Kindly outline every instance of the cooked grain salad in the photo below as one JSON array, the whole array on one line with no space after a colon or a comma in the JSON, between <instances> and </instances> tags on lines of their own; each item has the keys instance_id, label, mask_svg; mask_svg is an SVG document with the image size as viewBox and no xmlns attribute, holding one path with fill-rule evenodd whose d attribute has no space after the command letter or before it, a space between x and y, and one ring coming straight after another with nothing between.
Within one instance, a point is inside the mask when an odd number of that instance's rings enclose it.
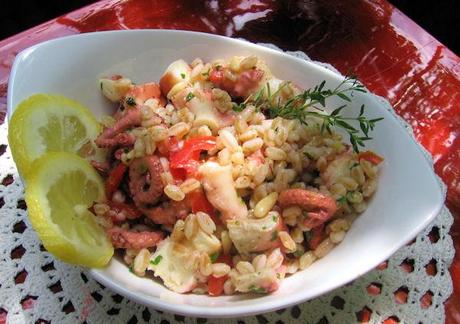
<instances>
[{"instance_id":1,"label":"cooked grain salad","mask_svg":"<svg viewBox=\"0 0 460 324\"><path fill-rule=\"evenodd\" d=\"M283 277L305 269L318 259L326 255L343 240L354 219L365 210L377 187L379 166L383 159L372 151L360 151L379 119L366 119L363 105L357 118L344 118L340 112L352 103L354 92L365 92L364 86L349 76L337 87L329 89L325 82L304 91L293 83L276 78L263 61L254 56L236 57L204 63L199 57L189 64L183 60L177 60L168 67L158 83L135 84L128 78L118 75L100 79L101 94L117 105L113 115L102 118L104 130L96 140L97 146L108 149L105 163L92 161L93 166L105 177L107 202L93 205L96 217L132 272L139 276L153 275L160 278L167 287L175 292L217 295L253 292L268 293L277 290ZM329 114L324 111L326 98L338 96L345 103ZM337 128L347 135L346 143Z\"/></svg>"}]
</instances>

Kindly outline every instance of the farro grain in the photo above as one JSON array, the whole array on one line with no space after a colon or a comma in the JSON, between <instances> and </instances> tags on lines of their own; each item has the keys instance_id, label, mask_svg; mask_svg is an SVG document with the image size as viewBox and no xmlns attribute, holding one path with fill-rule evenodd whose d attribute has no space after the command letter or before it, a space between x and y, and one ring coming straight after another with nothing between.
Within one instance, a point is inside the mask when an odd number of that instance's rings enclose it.
<instances>
[{"instance_id":1,"label":"farro grain","mask_svg":"<svg viewBox=\"0 0 460 324\"><path fill-rule=\"evenodd\" d=\"M249 262L245 261L241 261L236 265L236 269L242 274L247 274L255 272L254 266Z\"/></svg>"},{"instance_id":2,"label":"farro grain","mask_svg":"<svg viewBox=\"0 0 460 324\"><path fill-rule=\"evenodd\" d=\"M329 238L333 243L337 244L341 242L344 238L346 233L345 231L339 231L335 232L331 232L329 236Z\"/></svg>"},{"instance_id":3,"label":"farro grain","mask_svg":"<svg viewBox=\"0 0 460 324\"><path fill-rule=\"evenodd\" d=\"M148 249L144 248L145 249L141 249L134 259L133 266L133 270L136 275L141 276L145 276L145 270L146 270L150 260L150 253Z\"/></svg>"},{"instance_id":4,"label":"farro grain","mask_svg":"<svg viewBox=\"0 0 460 324\"><path fill-rule=\"evenodd\" d=\"M333 248L336 245L328 238L324 239L313 252L317 258L321 258L328 254Z\"/></svg>"},{"instance_id":5,"label":"farro grain","mask_svg":"<svg viewBox=\"0 0 460 324\"><path fill-rule=\"evenodd\" d=\"M301 256L299 260L299 267L302 271L303 270L309 267L316 259L316 257L314 253L310 251L308 251Z\"/></svg>"},{"instance_id":6,"label":"farro grain","mask_svg":"<svg viewBox=\"0 0 460 324\"><path fill-rule=\"evenodd\" d=\"M196 219L200 227L204 232L208 234L212 234L216 229L216 226L209 215L203 212L197 212L196 215Z\"/></svg>"},{"instance_id":7,"label":"farro grain","mask_svg":"<svg viewBox=\"0 0 460 324\"><path fill-rule=\"evenodd\" d=\"M184 233L187 239L191 239L196 233L198 230L198 224L196 220L196 216L195 214L191 214L186 218L184 228Z\"/></svg>"},{"instance_id":8,"label":"farro grain","mask_svg":"<svg viewBox=\"0 0 460 324\"><path fill-rule=\"evenodd\" d=\"M280 231L278 234L279 237L282 244L285 248L291 252L294 252L296 249L296 245L294 241L290 235L285 231Z\"/></svg>"},{"instance_id":9,"label":"farro grain","mask_svg":"<svg viewBox=\"0 0 460 324\"><path fill-rule=\"evenodd\" d=\"M229 236L229 235L228 231L224 230L221 234L221 238L223 253L228 255L230 252L233 244Z\"/></svg>"},{"instance_id":10,"label":"farro grain","mask_svg":"<svg viewBox=\"0 0 460 324\"><path fill-rule=\"evenodd\" d=\"M247 155L248 155L256 151L262 147L264 143L264 141L260 138L255 138L253 139L252 139L243 143L242 148L243 146L243 152Z\"/></svg>"},{"instance_id":11,"label":"farro grain","mask_svg":"<svg viewBox=\"0 0 460 324\"><path fill-rule=\"evenodd\" d=\"M219 137L224 145L230 152L235 152L238 150L239 146L238 142L234 135L229 131L226 129L222 129L219 133Z\"/></svg>"},{"instance_id":12,"label":"farro grain","mask_svg":"<svg viewBox=\"0 0 460 324\"><path fill-rule=\"evenodd\" d=\"M256 272L262 271L266 266L267 260L267 256L264 254L259 254L261 255L257 255L253 260L252 263L254 267Z\"/></svg>"},{"instance_id":13,"label":"farro grain","mask_svg":"<svg viewBox=\"0 0 460 324\"><path fill-rule=\"evenodd\" d=\"M201 186L201 182L194 178L190 178L186 180L180 185L180 190L186 194L190 192L200 188Z\"/></svg>"},{"instance_id":14,"label":"farro grain","mask_svg":"<svg viewBox=\"0 0 460 324\"><path fill-rule=\"evenodd\" d=\"M272 192L264 198L259 201L256 205L254 209L254 216L257 218L261 218L265 217L268 213L274 206L275 205L278 198L278 194L276 192Z\"/></svg>"},{"instance_id":15,"label":"farro grain","mask_svg":"<svg viewBox=\"0 0 460 324\"><path fill-rule=\"evenodd\" d=\"M216 264L212 264L212 272L213 276L218 277L216 278L222 277L226 275L230 272L231 269L227 264L223 263L214 263Z\"/></svg>"}]
</instances>

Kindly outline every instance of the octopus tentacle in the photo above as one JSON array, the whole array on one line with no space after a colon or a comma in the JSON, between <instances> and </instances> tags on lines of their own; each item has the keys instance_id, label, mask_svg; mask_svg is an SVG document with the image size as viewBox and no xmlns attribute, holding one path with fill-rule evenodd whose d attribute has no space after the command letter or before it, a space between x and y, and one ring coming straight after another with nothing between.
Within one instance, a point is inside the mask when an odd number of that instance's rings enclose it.
<instances>
[{"instance_id":1,"label":"octopus tentacle","mask_svg":"<svg viewBox=\"0 0 460 324\"><path fill-rule=\"evenodd\" d=\"M174 201L166 202L160 206L149 209L143 209L142 212L151 220L156 224L169 225L174 225L178 219L185 219L191 211L191 207L189 201L186 199L178 202Z\"/></svg>"},{"instance_id":2,"label":"octopus tentacle","mask_svg":"<svg viewBox=\"0 0 460 324\"><path fill-rule=\"evenodd\" d=\"M144 210L146 205L153 205L157 203L163 192L163 183L160 176L163 171L159 158L154 155L134 159L129 168L129 188L134 201L137 207Z\"/></svg>"},{"instance_id":3,"label":"octopus tentacle","mask_svg":"<svg viewBox=\"0 0 460 324\"><path fill-rule=\"evenodd\" d=\"M106 174L108 173L110 169L110 165L108 161L100 162L101 161L91 160L90 163L94 169L95 169L101 174Z\"/></svg>"},{"instance_id":4,"label":"octopus tentacle","mask_svg":"<svg viewBox=\"0 0 460 324\"><path fill-rule=\"evenodd\" d=\"M134 249L139 249L153 247L157 245L163 238L163 233L158 231L156 232L152 232L146 231L136 232L120 228L121 227L114 227L106 231L112 243L115 248Z\"/></svg>"},{"instance_id":5,"label":"octopus tentacle","mask_svg":"<svg viewBox=\"0 0 460 324\"><path fill-rule=\"evenodd\" d=\"M321 193L303 189L289 189L281 192L278 199L280 207L284 209L291 206L298 206L302 209L307 212L307 217L304 222L304 226L311 228L321 225L332 217L337 210L337 205L335 199L330 196Z\"/></svg>"},{"instance_id":6,"label":"octopus tentacle","mask_svg":"<svg viewBox=\"0 0 460 324\"><path fill-rule=\"evenodd\" d=\"M126 109L124 115L117 121L113 127L107 128L101 133L95 141L96 145L100 147L112 147L118 145L126 146L133 144L135 139L134 136L122 132L131 127L140 125L142 121L142 114L140 108L130 108Z\"/></svg>"},{"instance_id":7,"label":"octopus tentacle","mask_svg":"<svg viewBox=\"0 0 460 324\"><path fill-rule=\"evenodd\" d=\"M250 95L252 91L258 87L261 80L264 74L263 70L255 69L242 72L238 75L234 81L223 77L225 68L220 70L213 70L210 77L211 81L219 87L224 90L228 92L231 96L245 98Z\"/></svg>"}]
</instances>

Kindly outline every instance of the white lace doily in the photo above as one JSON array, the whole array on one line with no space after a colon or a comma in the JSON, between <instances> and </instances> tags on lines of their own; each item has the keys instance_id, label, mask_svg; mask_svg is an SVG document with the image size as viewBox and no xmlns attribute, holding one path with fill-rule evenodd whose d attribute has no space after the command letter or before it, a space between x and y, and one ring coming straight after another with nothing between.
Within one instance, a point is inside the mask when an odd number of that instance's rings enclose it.
<instances>
[{"instance_id":1,"label":"white lace doily","mask_svg":"<svg viewBox=\"0 0 460 324\"><path fill-rule=\"evenodd\" d=\"M193 319L157 311L128 300L99 284L89 276L86 269L65 264L57 260L44 249L28 221L26 207L23 198L23 188L7 145L7 127L4 123L0 128L0 245L2 260L0 271L0 324L4 318L7 323L126 323L147 322L164 324L177 322L194 323L294 323L356 323L362 313L370 314L370 322L379 323L388 318L407 323L444 323L445 316L443 304L452 292L452 283L448 269L454 255L453 243L449 233L453 218L445 206L434 221L409 245L403 247L391 257L387 263L347 285L306 303L271 313L234 320ZM289 52L289 54L308 60L303 52ZM378 98L389 110L394 111L386 100ZM411 128L400 119L414 139ZM431 164L431 156L420 147ZM329 64L324 66L335 71ZM440 182L445 194L445 186ZM278 49L272 45L263 45Z\"/></svg>"}]
</instances>

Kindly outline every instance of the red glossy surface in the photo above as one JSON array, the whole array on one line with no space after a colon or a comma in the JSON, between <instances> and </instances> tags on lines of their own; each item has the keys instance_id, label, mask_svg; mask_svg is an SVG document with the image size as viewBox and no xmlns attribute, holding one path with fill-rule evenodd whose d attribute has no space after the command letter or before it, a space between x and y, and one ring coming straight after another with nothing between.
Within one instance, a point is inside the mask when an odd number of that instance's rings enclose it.
<instances>
[{"instance_id":1,"label":"red glossy surface","mask_svg":"<svg viewBox=\"0 0 460 324\"><path fill-rule=\"evenodd\" d=\"M270 42L288 50L303 50L314 59L330 63L343 73L353 71L366 86L374 92L389 99L398 113L412 125L418 140L434 155L436 171L448 185L448 204L456 218L452 231L456 246L460 249L460 59L417 25L384 0L365 1L349 0L279 1L235 0L221 1L133 0L121 1L104 0L66 15L0 42L0 116L2 120L6 109L6 86L11 63L19 51L33 44L60 36L85 32L116 29L154 28L186 29L220 34L235 37L242 37L255 42ZM456 290L446 307L449 323L460 322L460 291ZM460 258L456 258L456 266L460 266Z\"/></svg>"}]
</instances>

